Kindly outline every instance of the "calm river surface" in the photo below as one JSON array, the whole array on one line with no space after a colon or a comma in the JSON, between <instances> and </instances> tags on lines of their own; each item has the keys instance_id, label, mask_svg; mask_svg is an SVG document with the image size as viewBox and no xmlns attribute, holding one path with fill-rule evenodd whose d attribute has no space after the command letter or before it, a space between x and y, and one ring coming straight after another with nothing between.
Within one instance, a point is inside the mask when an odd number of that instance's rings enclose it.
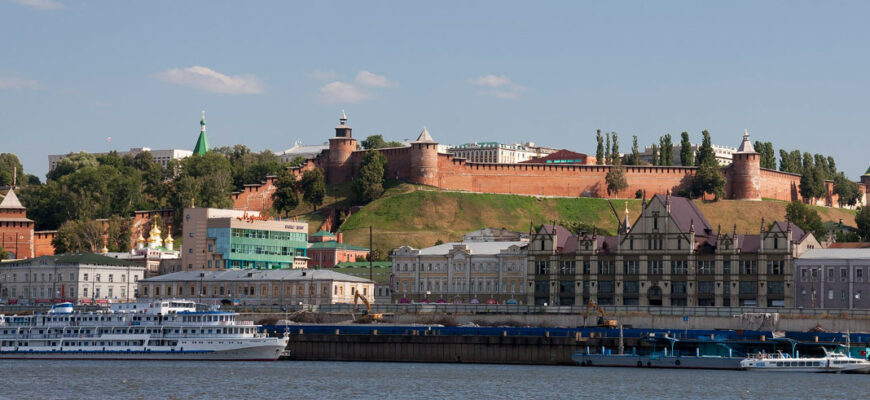
<instances>
[{"instance_id":1,"label":"calm river surface","mask_svg":"<svg viewBox=\"0 0 870 400\"><path fill-rule=\"evenodd\" d=\"M865 399L870 389L870 375L844 375L746 372L740 371L701 371L543 366L324 362L301 362L289 361L250 363L115 361L52 361L0 360L3 384L0 388L0 399L51 399L55 398L100 399L128 398L141 399L235 398L278 399L358 399L381 398L409 399L520 398L569 399L580 398L613 399Z\"/></svg>"}]
</instances>

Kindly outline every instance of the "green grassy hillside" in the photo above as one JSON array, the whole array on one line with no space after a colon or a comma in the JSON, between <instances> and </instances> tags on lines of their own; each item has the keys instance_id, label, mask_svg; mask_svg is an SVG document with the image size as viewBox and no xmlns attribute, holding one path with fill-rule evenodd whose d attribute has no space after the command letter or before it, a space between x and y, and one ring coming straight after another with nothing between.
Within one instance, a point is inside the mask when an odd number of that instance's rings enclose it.
<instances>
[{"instance_id":1,"label":"green grassy hillside","mask_svg":"<svg viewBox=\"0 0 870 400\"><path fill-rule=\"evenodd\" d=\"M368 226L374 227L374 247L385 254L400 245L410 245L418 248L432 246L437 240L456 241L466 232L487 227L504 228L527 232L530 222L536 224L555 221L583 222L614 233L618 223L605 199L583 198L537 198L528 196L462 193L427 190L411 190L407 185L375 201L349 217L342 227L346 241L356 245L369 246ZM757 233L763 216L768 222L785 219L786 201L721 201L713 203L695 201L714 228L721 224L723 231L730 231L735 223L740 233ZM842 218L845 224L854 226L854 211L818 207L823 220L836 222ZM611 200L621 216L627 202L632 222L640 212L641 200L621 200Z\"/></svg>"}]
</instances>

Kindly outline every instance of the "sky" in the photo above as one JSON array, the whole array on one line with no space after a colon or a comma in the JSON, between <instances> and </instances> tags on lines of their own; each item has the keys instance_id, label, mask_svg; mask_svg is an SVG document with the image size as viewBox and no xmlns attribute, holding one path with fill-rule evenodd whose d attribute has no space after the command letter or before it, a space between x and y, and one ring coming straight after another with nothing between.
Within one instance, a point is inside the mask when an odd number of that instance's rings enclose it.
<instances>
[{"instance_id":1,"label":"sky","mask_svg":"<svg viewBox=\"0 0 870 400\"><path fill-rule=\"evenodd\" d=\"M396 1L298 2L0 0L0 152L17 153L27 172L45 178L48 155L81 151L97 152L135 147L192 149L198 136L201 110L206 110L210 145L244 144L254 150L282 151L295 143L320 144L330 138L343 108L358 140L377 133L389 140L414 139L426 125L434 139L445 145L476 141L525 142L595 154L595 129L618 132L621 152L630 151L632 135L637 135L641 147L657 142L660 135L689 132L693 142L700 142L702 130L710 130L714 144L737 147L746 128L752 140L771 141L775 147L835 156L839 168L855 181L868 167L869 28L870 2L773 1L541 2L476 1L400 2Z\"/></svg>"}]
</instances>

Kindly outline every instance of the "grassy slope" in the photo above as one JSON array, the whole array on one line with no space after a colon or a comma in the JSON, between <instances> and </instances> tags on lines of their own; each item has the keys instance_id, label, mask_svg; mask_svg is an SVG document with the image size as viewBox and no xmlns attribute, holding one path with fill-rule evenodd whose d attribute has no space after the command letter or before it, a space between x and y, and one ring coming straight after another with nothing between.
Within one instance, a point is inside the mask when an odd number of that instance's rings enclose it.
<instances>
[{"instance_id":1,"label":"grassy slope","mask_svg":"<svg viewBox=\"0 0 870 400\"><path fill-rule=\"evenodd\" d=\"M404 186L399 194L395 194L376 200L349 218L342 228L347 242L357 245L368 246L368 225L374 226L374 247L386 253L393 248L406 244L419 248L433 245L437 240L448 241L460 240L463 233L486 227L506 228L519 231L528 231L530 222L537 224L553 221L581 221L592 224L614 233L618 223L610 210L606 200L587 198L537 198L525 196L445 192L424 190L410 191L409 186ZM739 232L748 233L758 232L762 215L768 222L784 219L787 202L777 201L723 201L712 203L697 201L698 206L714 227L721 224L724 231L730 231L736 222ZM823 220L838 221L841 217L846 224L854 225L854 211L819 207ZM641 204L639 200L613 200L614 205L621 216L627 201L632 221L639 213Z\"/></svg>"}]
</instances>

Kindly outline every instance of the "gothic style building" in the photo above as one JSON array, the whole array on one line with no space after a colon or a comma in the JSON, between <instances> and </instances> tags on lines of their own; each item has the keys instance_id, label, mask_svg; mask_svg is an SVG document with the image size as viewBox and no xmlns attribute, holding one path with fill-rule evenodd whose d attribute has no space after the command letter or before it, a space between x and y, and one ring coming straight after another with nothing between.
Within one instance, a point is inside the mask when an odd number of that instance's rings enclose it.
<instances>
[{"instance_id":1,"label":"gothic style building","mask_svg":"<svg viewBox=\"0 0 870 400\"><path fill-rule=\"evenodd\" d=\"M793 259L808 249L821 248L815 237L788 222L775 222L768 227L762 219L759 235L736 234L736 227L730 232L722 232L720 227L713 227L690 199L657 194L642 206L642 212L633 225L629 224L627 211L616 236L603 236L590 232L574 235L559 225L545 225L532 236L528 247L526 303L541 305L582 305L591 301L602 305L721 306L751 306L794 307L794 286Z\"/></svg>"}]
</instances>

